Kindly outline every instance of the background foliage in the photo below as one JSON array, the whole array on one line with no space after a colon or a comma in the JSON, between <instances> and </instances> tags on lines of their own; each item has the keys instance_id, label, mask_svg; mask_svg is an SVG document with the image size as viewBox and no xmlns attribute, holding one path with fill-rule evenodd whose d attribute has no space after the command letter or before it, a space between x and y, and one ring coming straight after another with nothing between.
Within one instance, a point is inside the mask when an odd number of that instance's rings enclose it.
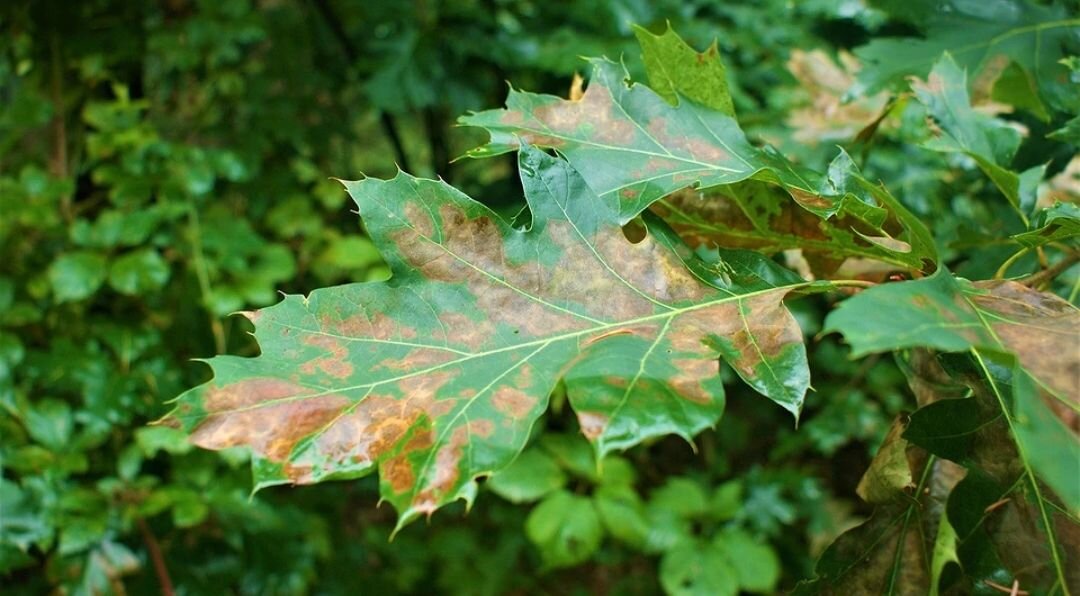
<instances>
[{"instance_id":1,"label":"background foliage","mask_svg":"<svg viewBox=\"0 0 1080 596\"><path fill-rule=\"evenodd\" d=\"M667 22L697 49L717 38L735 113L751 141L770 143L803 166L823 170L842 144L870 180L879 180L934 232L934 249L952 272L974 279L1032 274L1071 254L1052 245L1075 235L1077 112L1075 55L1070 79L1027 82L1024 72L1046 72L1021 59L999 64L955 49L1014 30L1077 15L1077 6L1004 2L950 13L956 22L928 21L935 3L787 2L533 2L508 0L440 2L249 1L67 2L7 2L0 11L0 445L0 578L17 593L353 593L358 584L374 593L620 592L723 593L784 591L815 575L827 582L843 576L843 541L825 547L875 510L860 481L897 415L926 404L904 377L934 378L942 365L960 379L973 364L961 360L927 364L917 352L855 359L836 335L822 335L822 321L838 297L814 295L790 303L807 339L814 386L796 431L787 412L731 382L724 418L690 445L665 437L596 463L560 388L530 445L515 464L483 487L469 514L460 504L390 536L396 517L379 499L375 477L297 489L267 489L251 497L249 455L237 449L214 454L191 447L177 429L146 424L167 412L166 401L209 376L192 358L257 352L247 320L228 314L277 303L279 294L389 275L378 252L347 213L346 194L330 177L392 177L397 169L444 179L509 217L518 211L521 193L513 158L450 161L486 141L482 132L453 126L459 115L503 104L507 87L568 96L575 73L591 74L581 55L622 59L635 81L653 77L631 25L661 34ZM910 419L931 456L976 461L986 444L941 446L926 415ZM999 478L970 475L962 496L984 509L1003 495ZM1045 289L1075 300L1076 269L1062 268ZM838 264L806 251L807 262L785 261L805 274ZM956 559L981 561L978 542L965 533ZM908 75L927 79L933 65L952 88L911 85ZM847 336L861 353L911 346L884 343ZM971 382L968 391L990 400L998 385ZM1015 362L981 363L1005 376ZM843 272L880 282L872 268ZM1054 47L1075 49L1075 29ZM985 421L973 399L965 419ZM942 50L953 50L954 62L938 62ZM880 506L871 521L894 513Z\"/></svg>"}]
</instances>

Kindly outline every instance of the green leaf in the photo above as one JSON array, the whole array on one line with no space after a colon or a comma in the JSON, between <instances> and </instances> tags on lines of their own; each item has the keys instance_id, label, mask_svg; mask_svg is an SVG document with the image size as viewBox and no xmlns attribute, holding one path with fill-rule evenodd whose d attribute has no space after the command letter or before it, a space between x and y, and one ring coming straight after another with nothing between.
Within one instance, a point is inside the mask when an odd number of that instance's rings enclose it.
<instances>
[{"instance_id":1,"label":"green leaf","mask_svg":"<svg viewBox=\"0 0 1080 596\"><path fill-rule=\"evenodd\" d=\"M176 429L163 426L153 426L136 429L134 435L135 443L140 449L145 457L154 457L160 450L170 454L183 454L191 451L191 445L186 439L186 435Z\"/></svg>"},{"instance_id":2,"label":"green leaf","mask_svg":"<svg viewBox=\"0 0 1080 596\"><path fill-rule=\"evenodd\" d=\"M168 280L170 276L169 266L156 250L150 249L140 249L128 253L115 259L110 266L109 277L109 285L120 293L130 295L137 295L161 288Z\"/></svg>"},{"instance_id":3,"label":"green leaf","mask_svg":"<svg viewBox=\"0 0 1080 596\"><path fill-rule=\"evenodd\" d=\"M908 76L924 77L944 51L951 53L959 65L975 76L1001 55L1021 68L1044 102L1054 109L1065 111L1075 110L1080 102L1080 91L1068 82L1068 68L1059 61L1066 55L1080 53L1077 36L1080 20L1069 13L1066 2L1046 7L1027 0L1002 0L994 2L969 2L962 0L921 0L908 2L881 2L889 12L913 23L918 31L918 36L876 39L854 51L863 63L856 86L849 93L853 95L871 95L884 88L902 86Z\"/></svg>"},{"instance_id":4,"label":"green leaf","mask_svg":"<svg viewBox=\"0 0 1080 596\"><path fill-rule=\"evenodd\" d=\"M595 452L581 435L549 433L541 436L539 443L541 448L555 460L559 467L582 479L595 483L599 481L600 470L596 462Z\"/></svg>"},{"instance_id":5,"label":"green leaf","mask_svg":"<svg viewBox=\"0 0 1080 596\"><path fill-rule=\"evenodd\" d=\"M0 548L0 571L7 571L28 558L29 551L35 546L47 551L53 540L54 532L46 512L40 506L32 492L5 478L0 478L0 506L4 513L0 517L0 533L3 537L3 547L13 547L15 553L7 552L7 548Z\"/></svg>"},{"instance_id":6,"label":"green leaf","mask_svg":"<svg viewBox=\"0 0 1080 596\"><path fill-rule=\"evenodd\" d=\"M1051 117L1038 94L1038 90L1023 68L1013 61L1005 69L994 84L991 96L994 101L1008 104L1020 109L1026 110L1044 122L1049 122Z\"/></svg>"},{"instance_id":7,"label":"green leaf","mask_svg":"<svg viewBox=\"0 0 1080 596\"><path fill-rule=\"evenodd\" d=\"M911 415L910 422L903 436L907 440L925 449L931 453L963 465L970 463L981 437L981 433L1000 415L996 408L986 410L978 400L970 399L944 399L923 407Z\"/></svg>"},{"instance_id":8,"label":"green leaf","mask_svg":"<svg viewBox=\"0 0 1080 596\"><path fill-rule=\"evenodd\" d=\"M938 596L940 592L940 584L945 567L950 563L960 564L957 554L957 535L947 517L947 513L943 512L938 523L938 531L935 538L931 561L931 575L929 596Z\"/></svg>"},{"instance_id":9,"label":"green leaf","mask_svg":"<svg viewBox=\"0 0 1080 596\"><path fill-rule=\"evenodd\" d=\"M528 538L540 548L545 565L552 567L566 567L578 564L588 559L599 547L603 537L603 527L590 499L563 491L558 491L550 495L531 511L526 522L525 532Z\"/></svg>"},{"instance_id":10,"label":"green leaf","mask_svg":"<svg viewBox=\"0 0 1080 596\"><path fill-rule=\"evenodd\" d=\"M46 399L38 403L26 413L25 422L28 433L37 442L55 452L63 451L67 447L73 431L74 423L71 407L65 402L54 399Z\"/></svg>"},{"instance_id":11,"label":"green leaf","mask_svg":"<svg viewBox=\"0 0 1080 596\"><path fill-rule=\"evenodd\" d=\"M641 499L633 489L625 486L605 486L594 492L593 503L608 534L621 541L637 549L647 548L651 529Z\"/></svg>"},{"instance_id":12,"label":"green leaf","mask_svg":"<svg viewBox=\"0 0 1080 596\"><path fill-rule=\"evenodd\" d=\"M1048 138L1074 145L1080 146L1080 116L1076 116L1066 122L1063 127L1047 135Z\"/></svg>"},{"instance_id":13,"label":"green leaf","mask_svg":"<svg viewBox=\"0 0 1080 596\"><path fill-rule=\"evenodd\" d=\"M731 116L687 100L674 107L654 91L640 84L628 85L625 70L609 61L596 59L591 82L580 101L511 90L505 110L492 110L461 117L461 124L485 128L492 136L489 143L468 153L472 158L496 155L517 149L520 140L557 150L571 162L597 194L618 204L621 223L628 222L654 203L680 189L695 187L704 190L751 180L769 185L730 190L726 199L680 200L664 201L659 207L681 232L690 234L691 241L706 239L722 246L781 249L805 246L843 259L848 256L870 256L914 269L931 269L936 258L933 243L924 226L883 189L860 177L848 155L841 153L824 174L792 163L770 147L754 147ZM815 216L808 222L784 224L802 210ZM713 217L736 202L735 217ZM729 236L750 236L739 244L726 244ZM842 221L820 224L837 215Z\"/></svg>"},{"instance_id":14,"label":"green leaf","mask_svg":"<svg viewBox=\"0 0 1080 596\"><path fill-rule=\"evenodd\" d=\"M970 156L1022 215L1029 214L1035 204L1037 184L1042 180L1045 165L1036 166L1019 174L1007 168L1016 153L1021 141L1020 133L1003 121L977 112L972 109L966 85L966 75L951 55L947 54L935 64L925 83L917 81L912 84L914 92L941 128L942 134L924 144L927 148L944 152L960 152Z\"/></svg>"},{"instance_id":15,"label":"green leaf","mask_svg":"<svg viewBox=\"0 0 1080 596\"><path fill-rule=\"evenodd\" d=\"M494 474L487 484L496 494L514 503L521 503L534 501L553 491L563 488L566 484L566 476L552 458L539 449L527 449L508 467Z\"/></svg>"},{"instance_id":16,"label":"green leaf","mask_svg":"<svg viewBox=\"0 0 1080 596\"><path fill-rule=\"evenodd\" d=\"M781 571L780 562L775 552L767 543L756 540L749 534L744 531L736 529L726 529L714 538L714 545L722 550L736 573L740 590L758 593L775 593Z\"/></svg>"},{"instance_id":17,"label":"green leaf","mask_svg":"<svg viewBox=\"0 0 1080 596\"><path fill-rule=\"evenodd\" d=\"M457 499L473 500L477 478L505 468L521 449L561 374L583 433L604 454L670 432L688 438L717 421L724 402L717 360L723 357L744 380L792 413L798 413L809 382L801 330L780 300L801 283L779 286L735 272L726 284L656 219L648 218L646 238L635 244L625 239L614 199L597 197L565 162L527 148L518 157L533 221L527 229L516 229L483 206L442 183L407 177L346 183L364 218L367 230L394 273L390 280L318 290L306 297L290 296L277 305L251 314L262 355L256 358L218 357L209 361L216 379L182 395L169 419L189 433L195 444L211 449L250 445L257 485L304 484L381 472L381 494L400 511L399 525ZM769 270L766 260L752 267L742 255L747 271Z\"/></svg>"},{"instance_id":18,"label":"green leaf","mask_svg":"<svg viewBox=\"0 0 1080 596\"><path fill-rule=\"evenodd\" d=\"M660 582L666 593L673 596L735 596L739 591L739 574L730 562L724 551L710 544L700 544L693 542L684 542L666 553L661 560L659 575Z\"/></svg>"},{"instance_id":19,"label":"green leaf","mask_svg":"<svg viewBox=\"0 0 1080 596\"><path fill-rule=\"evenodd\" d=\"M90 296L99 288L106 278L106 260L104 256L95 252L81 251L66 254L56 259L49 268L47 274L54 296L58 302L67 302L81 300Z\"/></svg>"},{"instance_id":20,"label":"green leaf","mask_svg":"<svg viewBox=\"0 0 1080 596\"><path fill-rule=\"evenodd\" d=\"M727 83L727 75L715 40L705 52L700 53L693 49L672 30L670 24L662 35L654 35L644 28L635 26L634 32L642 49L642 55L651 88L673 106L678 104L680 96L729 116L735 117L734 107Z\"/></svg>"},{"instance_id":21,"label":"green leaf","mask_svg":"<svg viewBox=\"0 0 1080 596\"><path fill-rule=\"evenodd\" d=\"M675 477L670 479L662 486L650 494L650 506L664 508L681 517L691 518L700 517L706 514L709 507L708 498L704 490L699 483L688 478Z\"/></svg>"},{"instance_id":22,"label":"green leaf","mask_svg":"<svg viewBox=\"0 0 1080 596\"><path fill-rule=\"evenodd\" d=\"M743 502L743 485L741 481L733 480L720 485L715 491L710 503L710 512L713 518L719 521L725 521L734 518L740 510Z\"/></svg>"}]
</instances>

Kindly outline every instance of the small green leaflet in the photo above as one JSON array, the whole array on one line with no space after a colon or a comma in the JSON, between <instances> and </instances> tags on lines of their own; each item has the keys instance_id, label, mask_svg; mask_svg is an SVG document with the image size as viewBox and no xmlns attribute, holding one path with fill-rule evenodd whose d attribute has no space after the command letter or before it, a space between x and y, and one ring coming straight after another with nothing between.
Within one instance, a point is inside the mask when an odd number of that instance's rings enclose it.
<instances>
[{"instance_id":1,"label":"small green leaflet","mask_svg":"<svg viewBox=\"0 0 1080 596\"><path fill-rule=\"evenodd\" d=\"M797 416L810 381L800 327L781 302L787 292L806 284L761 257L744 253L715 253L710 260L697 257L661 222L649 217L646 238L635 244L625 238L614 197L597 197L567 163L531 148L521 149L519 167L533 223L521 230L444 183L401 175L388 181L370 179L345 183L363 216L367 231L394 273L391 280L321 289L250 314L262 352L256 359L221 356L209 360L215 379L182 395L167 421L181 426L198 446L214 449L245 445L253 450L256 485L301 484L365 475L379 468L381 495L398 509L400 526L447 503L476 496L477 479L506 467L520 453L556 382L562 378L584 434L601 454L670 432L688 438L717 422L725 401L717 361L723 357L746 382Z\"/></svg>"},{"instance_id":2,"label":"small green leaflet","mask_svg":"<svg viewBox=\"0 0 1080 596\"><path fill-rule=\"evenodd\" d=\"M640 27L635 27L635 34L642 48L642 56L652 89L672 105L677 105L681 96L699 104L734 118L735 112L727 81L726 69L720 57L716 40L702 53L696 52L669 27L662 35L655 35Z\"/></svg>"},{"instance_id":3,"label":"small green leaflet","mask_svg":"<svg viewBox=\"0 0 1080 596\"><path fill-rule=\"evenodd\" d=\"M948 52L974 77L982 74L985 68L1003 68L1011 62L1019 67L1027 80L1024 89L1038 89L1038 95L1029 99L1025 103L1036 102L1035 114L1044 113L1043 104L1055 110L1076 113L1080 108L1080 87L1069 81L1069 69L1060 61L1068 55L1080 54L1080 17L1062 1L1045 7L1028 0L998 0L991 2L960 0L878 0L891 15L909 21L919 30L920 36L876 39L854 51L863 63L855 86L848 95L871 95L885 88L903 86L908 76L925 77L942 54Z\"/></svg>"}]
</instances>

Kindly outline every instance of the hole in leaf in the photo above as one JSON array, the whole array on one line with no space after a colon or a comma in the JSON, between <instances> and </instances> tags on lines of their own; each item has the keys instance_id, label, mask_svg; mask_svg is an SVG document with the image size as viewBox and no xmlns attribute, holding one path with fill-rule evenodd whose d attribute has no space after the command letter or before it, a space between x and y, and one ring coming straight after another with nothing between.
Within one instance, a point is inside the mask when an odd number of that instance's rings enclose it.
<instances>
[{"instance_id":1,"label":"hole in leaf","mask_svg":"<svg viewBox=\"0 0 1080 596\"><path fill-rule=\"evenodd\" d=\"M622 227L622 230L625 238L631 243L636 244L644 240L647 234L647 229L640 216L634 218Z\"/></svg>"}]
</instances>

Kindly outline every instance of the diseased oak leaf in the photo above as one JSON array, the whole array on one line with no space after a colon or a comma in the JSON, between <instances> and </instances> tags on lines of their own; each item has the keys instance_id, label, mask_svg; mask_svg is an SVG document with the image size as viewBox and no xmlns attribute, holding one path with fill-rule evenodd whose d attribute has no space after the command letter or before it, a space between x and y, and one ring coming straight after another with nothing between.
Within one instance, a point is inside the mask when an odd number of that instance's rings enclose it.
<instances>
[{"instance_id":1,"label":"diseased oak leaf","mask_svg":"<svg viewBox=\"0 0 1080 596\"><path fill-rule=\"evenodd\" d=\"M481 112L460 118L462 124L484 128L490 133L490 142L468 153L474 158L495 155L515 150L520 141L555 149L569 160L598 195L616 199L621 220L625 223L673 192L693 186L704 191L753 180L772 187L765 213L753 213L740 206L746 218L762 220L793 210L804 210L816 216L805 238L840 240L826 243L803 242L804 235L770 234L768 224L754 223L749 238L771 246L780 240L782 248L808 247L837 259L871 256L911 269L932 272L936 258L933 242L924 225L888 193L860 176L849 156L841 152L824 174L791 162L770 147L753 146L732 115L691 101L665 78L662 87L679 100L674 105L643 84L628 84L626 69L605 59L594 59L592 80L580 100L565 100L558 97L511 90L504 109ZM662 203L657 207L668 213L678 208L677 230L693 239L711 238L716 246L728 236L715 230L726 223L707 220L713 198L705 196L700 205ZM670 78L679 76L680 71L664 72Z\"/></svg>"},{"instance_id":2,"label":"diseased oak leaf","mask_svg":"<svg viewBox=\"0 0 1080 596\"><path fill-rule=\"evenodd\" d=\"M781 302L786 292L804 284L763 258L745 253L714 253L709 260L696 256L661 222L650 217L645 238L634 244L625 238L615 200L596 196L567 162L524 147L518 162L533 222L521 230L444 183L400 174L390 181L369 179L345 184L392 273L391 280L316 290L309 297L293 296L251 315L262 352L256 359L222 356L209 360L215 379L182 395L172 416L199 446L215 449L244 445L252 448L257 485L300 484L365 475L379 468L381 495L399 511L399 526L456 499L472 500L477 490L475 479L506 467L521 451L555 384L562 378L582 429L601 454L670 432L688 438L717 422L725 401L717 362L723 357L748 384L797 415L810 381L800 327Z\"/></svg>"},{"instance_id":3,"label":"diseased oak leaf","mask_svg":"<svg viewBox=\"0 0 1080 596\"><path fill-rule=\"evenodd\" d=\"M1036 291L1013 281L967 282L943 270L928 279L880 285L842 302L826 319L825 332L842 332L856 357L870 353L922 347L948 352L971 352L992 381L991 388L999 394L1001 414L1006 417L1028 464L1065 502L1069 511L1080 516L1080 485L1076 484L1075 466L1066 463L1080 461L1080 436L1077 432L1080 407L1080 310L1053 294ZM1051 436L1053 448L1043 448L1043 442ZM993 380L992 373L1007 380ZM888 317L875 316L887 311Z\"/></svg>"},{"instance_id":4,"label":"diseased oak leaf","mask_svg":"<svg viewBox=\"0 0 1080 596\"><path fill-rule=\"evenodd\" d=\"M897 419L858 486L859 496L876 507L869 519L839 536L822 554L815 567L815 577L800 583L793 593L800 596L843 594L928 594L932 583L931 562L932 546L948 493L962 476L963 471L951 462L930 460L926 452L901 438L907 422Z\"/></svg>"}]
</instances>

